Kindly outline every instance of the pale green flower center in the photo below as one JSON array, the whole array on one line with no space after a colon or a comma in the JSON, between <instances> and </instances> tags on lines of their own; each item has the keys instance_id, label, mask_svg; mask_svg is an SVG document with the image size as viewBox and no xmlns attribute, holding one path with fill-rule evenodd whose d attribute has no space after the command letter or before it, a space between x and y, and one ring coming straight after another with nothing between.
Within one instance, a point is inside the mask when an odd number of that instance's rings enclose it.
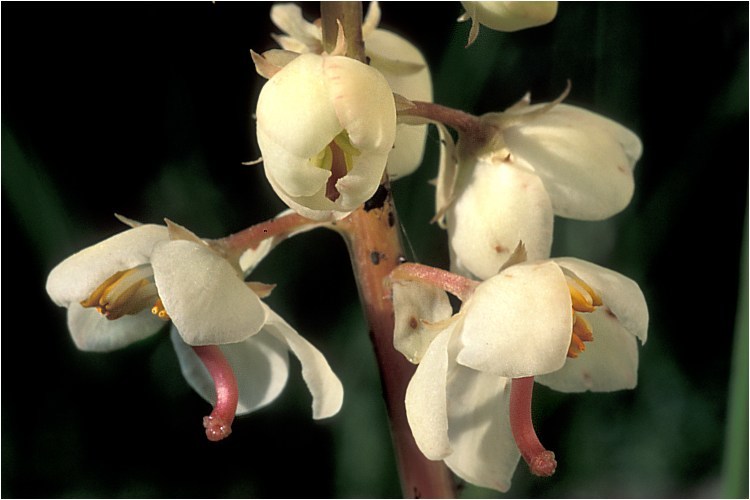
<instances>
[{"instance_id":1,"label":"pale green flower center","mask_svg":"<svg viewBox=\"0 0 750 500\"><path fill-rule=\"evenodd\" d=\"M327 181L326 188L326 197L332 201L336 201L341 195L336 187L338 180L345 176L350 172L354 165L354 158L362 153L357 148L352 145L347 132L343 130L321 151L315 156L310 158L310 162L315 166L322 169L329 170L331 174Z\"/></svg>"},{"instance_id":2,"label":"pale green flower center","mask_svg":"<svg viewBox=\"0 0 750 500\"><path fill-rule=\"evenodd\" d=\"M362 153L352 145L347 132L343 130L322 150L316 155L309 160L315 166L327 170L332 170L334 167L334 155L340 151L343 156L347 174L353 168L354 162L354 157L358 156Z\"/></svg>"}]
</instances>

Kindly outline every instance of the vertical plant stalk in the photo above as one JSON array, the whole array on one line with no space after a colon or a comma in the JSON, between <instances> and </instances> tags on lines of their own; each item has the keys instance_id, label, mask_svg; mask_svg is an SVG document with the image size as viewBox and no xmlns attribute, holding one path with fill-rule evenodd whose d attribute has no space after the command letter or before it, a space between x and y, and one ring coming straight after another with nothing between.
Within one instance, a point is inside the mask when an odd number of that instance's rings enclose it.
<instances>
[{"instance_id":1,"label":"vertical plant stalk","mask_svg":"<svg viewBox=\"0 0 750 500\"><path fill-rule=\"evenodd\" d=\"M386 177L373 198L337 225L348 244L354 273L380 372L403 494L408 498L426 497L437 498L455 498L455 487L451 473L442 461L429 461L418 448L410 430L406 416L405 399L406 389L416 368L393 347L394 314L390 291L385 284L385 279L396 266L403 261L403 249L400 242L398 218ZM347 55L364 62L365 58L362 40L362 2L321 2L321 10L324 45L330 51L335 44L338 20L343 27L347 42Z\"/></svg>"}]
</instances>

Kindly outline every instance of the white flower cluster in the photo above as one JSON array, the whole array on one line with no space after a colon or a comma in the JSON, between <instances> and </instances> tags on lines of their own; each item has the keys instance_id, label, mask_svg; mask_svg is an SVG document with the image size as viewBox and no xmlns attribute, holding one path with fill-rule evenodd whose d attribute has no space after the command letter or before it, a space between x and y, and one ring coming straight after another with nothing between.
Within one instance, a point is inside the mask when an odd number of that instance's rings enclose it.
<instances>
[{"instance_id":1,"label":"white flower cluster","mask_svg":"<svg viewBox=\"0 0 750 500\"><path fill-rule=\"evenodd\" d=\"M274 5L270 18L285 33L273 36L281 48L252 55L258 73L267 78L257 102L257 137L268 182L290 209L283 217L295 219L282 238L345 218L373 196L385 177L395 179L411 173L422 163L427 123L436 125L443 143L436 187L435 219L447 232L453 282L441 284L447 275L403 266L391 273L395 348L417 367L405 396L407 418L417 444L427 459L444 461L457 475L474 484L506 492L521 455L537 474L551 474L556 466L552 454L541 447L514 394L524 393L529 406L532 380L564 392L621 390L637 386L638 343L647 341L648 311L643 293L634 281L604 267L572 258L551 258L554 216L596 221L613 216L628 206L634 191L633 171L643 149L636 134L612 120L560 101L532 105L528 96L506 110L473 118L472 126L460 130L456 143L439 114L430 115L432 88L429 69L422 53L404 38L379 28L380 7L372 1L362 29L369 65L345 56L346 40L340 31L335 50L325 52L320 25L305 20L299 7L291 4ZM311 393L313 419L335 416L343 404L343 386L321 353L262 301L271 288L245 279L278 240L263 233L227 250L230 239L208 241L169 221L165 225L141 224L122 219L132 227L61 262L49 275L46 290L55 303L68 309L68 326L77 347L89 351L113 351L154 334L171 320L171 339L186 380L216 411L204 422L210 439L226 437L232 417L266 406L278 396L288 380L290 351L301 361L303 377ZM549 22L556 14L557 2L463 2L472 25L469 44L475 40L480 25L511 32ZM453 311L447 291L461 299L460 309Z\"/></svg>"}]
</instances>

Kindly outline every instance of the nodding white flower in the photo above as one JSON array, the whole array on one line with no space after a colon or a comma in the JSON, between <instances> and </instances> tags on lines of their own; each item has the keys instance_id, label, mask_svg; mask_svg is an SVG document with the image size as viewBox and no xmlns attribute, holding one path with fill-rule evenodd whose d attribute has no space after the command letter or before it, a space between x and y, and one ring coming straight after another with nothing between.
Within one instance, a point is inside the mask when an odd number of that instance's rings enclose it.
<instances>
[{"instance_id":1,"label":"nodding white flower","mask_svg":"<svg viewBox=\"0 0 750 500\"><path fill-rule=\"evenodd\" d=\"M68 325L76 345L84 351L106 351L123 347L133 341L157 332L167 319L172 321L188 344L205 345L238 342L258 332L265 322L267 314L258 295L245 284L237 268L194 235L188 239L173 239L167 226L147 224L131 228L68 257L51 271L47 281L47 292L56 304L68 308ZM119 337L122 329L130 332Z\"/></svg>"},{"instance_id":2,"label":"nodding white flower","mask_svg":"<svg viewBox=\"0 0 750 500\"><path fill-rule=\"evenodd\" d=\"M381 16L380 8L377 1L372 1L370 5L362 27L365 52L371 66L376 69L384 76L394 93L413 101L432 101L433 94L430 70L424 57L418 48L404 38L390 31L378 28ZM275 4L271 10L271 18L275 25L285 33L284 35L271 35L284 50L296 53L323 53L322 32L319 24L312 23L304 19L300 7L295 4ZM397 129L395 142L388 158L387 173L393 179L410 174L421 164L424 152L427 126L423 124L414 124L400 117Z\"/></svg>"},{"instance_id":3,"label":"nodding white flower","mask_svg":"<svg viewBox=\"0 0 750 500\"><path fill-rule=\"evenodd\" d=\"M478 285L453 316L446 294L420 281L393 280L395 319L394 346L409 359L419 364L406 392L407 416L417 444L428 459L444 461L459 477L481 486L506 491L520 456L524 456L535 474L550 474L555 469L534 469L538 453L516 437L511 427L510 380L534 377L541 383L562 391L609 391L632 388L636 385L638 360L637 339L646 342L648 313L643 294L635 282L617 273L584 261L567 258L513 265Z\"/></svg>"},{"instance_id":4,"label":"nodding white flower","mask_svg":"<svg viewBox=\"0 0 750 500\"><path fill-rule=\"evenodd\" d=\"M313 407L314 419L334 415L341 406L343 391L341 384L319 352L260 300L264 286L245 282L238 262L231 262L218 250L186 229L170 222L165 226L150 224L140 225L131 222L134 227L68 257L51 271L45 288L55 303L68 309L68 326L76 346L82 350L103 352L121 348L158 332L169 319L173 325L173 341L187 379L201 395L220 403L205 423L209 439L216 440L228 436L234 414L246 413L273 400L286 382L288 350L298 356L302 364L304 377L314 397ZM191 358L183 351L192 350L210 355L201 358L216 362L215 345L219 345L232 366L207 364L203 371L187 367ZM268 252L264 250L243 255L244 264L251 269ZM198 382L206 371L211 371L210 396L205 381ZM235 379L232 368L239 377L232 390L227 381ZM260 400L257 396L262 389L266 391ZM240 392L237 405L237 384Z\"/></svg>"},{"instance_id":5,"label":"nodding white flower","mask_svg":"<svg viewBox=\"0 0 750 500\"><path fill-rule=\"evenodd\" d=\"M633 132L612 120L578 107L558 103L530 105L528 97L502 113L491 113L480 117L481 124L493 131L490 138L475 142L474 137L460 136L457 148L445 128L441 130L443 148L436 200L437 219L449 232L450 248L454 270L484 279L494 275L513 250L520 239L525 243L530 261L547 258L550 253L554 215L581 220L600 220L612 216L625 208L631 200L634 188L633 169L642 152L641 142Z\"/></svg>"},{"instance_id":6,"label":"nodding white flower","mask_svg":"<svg viewBox=\"0 0 750 500\"><path fill-rule=\"evenodd\" d=\"M343 386L320 351L305 339L276 313L264 304L268 318L259 332L239 343L219 345L237 379L238 395L236 415L244 415L263 407L274 401L286 385L289 371L289 351L297 357L302 367L302 375L313 397L312 410L314 420L328 418L338 413L343 403ZM217 397L213 375L199 357L195 350L185 343L175 326L171 330L171 340L176 351L183 375L193 389L207 401L215 405Z\"/></svg>"},{"instance_id":7,"label":"nodding white flower","mask_svg":"<svg viewBox=\"0 0 750 500\"><path fill-rule=\"evenodd\" d=\"M544 25L552 21L556 15L558 6L556 1L460 1L467 11L458 18L459 22L471 20L471 27L467 47L475 41L478 35L480 25L499 31L512 32L527 28Z\"/></svg>"},{"instance_id":8,"label":"nodding white flower","mask_svg":"<svg viewBox=\"0 0 750 500\"><path fill-rule=\"evenodd\" d=\"M316 220L330 220L344 217L370 198L378 188L395 139L396 117L394 97L386 81L378 71L356 60L342 56L319 55L310 53L298 56L272 76L262 88L257 105L257 137L263 158L265 173L275 192L288 206L304 216Z\"/></svg>"}]
</instances>

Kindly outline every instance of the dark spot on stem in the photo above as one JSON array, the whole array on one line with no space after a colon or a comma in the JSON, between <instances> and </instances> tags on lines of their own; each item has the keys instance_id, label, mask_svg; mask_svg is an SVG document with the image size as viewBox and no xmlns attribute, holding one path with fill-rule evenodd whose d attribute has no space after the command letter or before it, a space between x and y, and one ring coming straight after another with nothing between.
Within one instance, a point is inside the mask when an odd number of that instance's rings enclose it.
<instances>
[{"instance_id":1,"label":"dark spot on stem","mask_svg":"<svg viewBox=\"0 0 750 500\"><path fill-rule=\"evenodd\" d=\"M377 265L380 263L381 255L378 251L372 251L370 255L371 262L375 265Z\"/></svg>"},{"instance_id":2,"label":"dark spot on stem","mask_svg":"<svg viewBox=\"0 0 750 500\"><path fill-rule=\"evenodd\" d=\"M418 328L419 324L417 317L411 316L409 322L409 326L410 328L415 330Z\"/></svg>"},{"instance_id":3,"label":"dark spot on stem","mask_svg":"<svg viewBox=\"0 0 750 500\"><path fill-rule=\"evenodd\" d=\"M389 194L388 188L383 185L380 185L375 193L369 200L364 203L364 210L369 211L376 208L382 208Z\"/></svg>"},{"instance_id":4,"label":"dark spot on stem","mask_svg":"<svg viewBox=\"0 0 750 500\"><path fill-rule=\"evenodd\" d=\"M393 212L389 212L388 215L388 223L389 227L393 227L395 224L395 215Z\"/></svg>"}]
</instances>

